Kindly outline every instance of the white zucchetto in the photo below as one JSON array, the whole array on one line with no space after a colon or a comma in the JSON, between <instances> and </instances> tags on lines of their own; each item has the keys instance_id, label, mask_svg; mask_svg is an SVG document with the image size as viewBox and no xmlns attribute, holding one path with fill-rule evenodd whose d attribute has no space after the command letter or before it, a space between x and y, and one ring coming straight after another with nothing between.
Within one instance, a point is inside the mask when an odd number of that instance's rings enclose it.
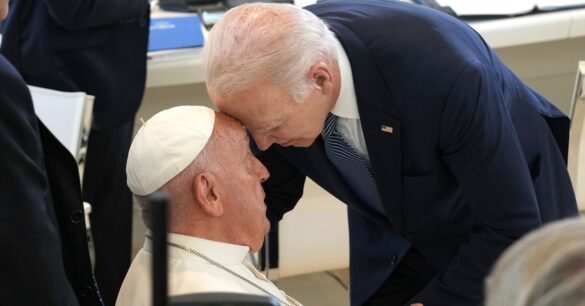
<instances>
[{"instance_id":1,"label":"white zucchetto","mask_svg":"<svg viewBox=\"0 0 585 306\"><path fill-rule=\"evenodd\" d=\"M128 186L133 193L140 196L148 195L156 191L181 172L192 163L205 146L211 137L215 121L215 111L207 107L201 106L178 106L159 112L143 124L134 138L129 151L126 169Z\"/></svg>"}]
</instances>

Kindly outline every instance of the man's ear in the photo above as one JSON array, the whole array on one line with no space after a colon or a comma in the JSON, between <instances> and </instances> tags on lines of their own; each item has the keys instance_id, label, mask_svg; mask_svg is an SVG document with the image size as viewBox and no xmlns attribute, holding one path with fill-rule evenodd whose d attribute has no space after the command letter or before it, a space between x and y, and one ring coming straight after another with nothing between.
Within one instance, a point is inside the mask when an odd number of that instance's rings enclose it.
<instances>
[{"instance_id":1,"label":"man's ear","mask_svg":"<svg viewBox=\"0 0 585 306\"><path fill-rule=\"evenodd\" d=\"M333 78L334 76L332 72L333 66L324 61L320 60L311 66L308 75L309 81L313 84L318 88L320 92L326 94L330 93L333 89L334 82Z\"/></svg>"},{"instance_id":2,"label":"man's ear","mask_svg":"<svg viewBox=\"0 0 585 306\"><path fill-rule=\"evenodd\" d=\"M196 200L202 210L209 215L215 217L219 217L223 215L223 208L218 191L218 186L217 182L212 174L208 173L201 173L196 175L193 181L193 192Z\"/></svg>"}]
</instances>

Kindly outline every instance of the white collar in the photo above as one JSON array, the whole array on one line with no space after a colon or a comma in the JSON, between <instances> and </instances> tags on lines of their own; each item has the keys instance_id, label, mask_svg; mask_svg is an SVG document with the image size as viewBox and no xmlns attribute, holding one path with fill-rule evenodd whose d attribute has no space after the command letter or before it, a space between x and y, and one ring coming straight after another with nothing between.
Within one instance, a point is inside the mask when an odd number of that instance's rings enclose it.
<instances>
[{"instance_id":1,"label":"white collar","mask_svg":"<svg viewBox=\"0 0 585 306\"><path fill-rule=\"evenodd\" d=\"M338 62L340 73L340 94L334 106L331 111L336 116L349 119L360 119L360 117L357 105L357 101L354 86L353 77L350 63L346 53L338 39L336 39L336 46L338 57Z\"/></svg>"},{"instance_id":2,"label":"white collar","mask_svg":"<svg viewBox=\"0 0 585 306\"><path fill-rule=\"evenodd\" d=\"M168 233L168 241L195 250L224 265L236 265L244 263L245 260L249 252L250 248L246 246L232 244L209 240L201 238L173 233ZM181 258L192 259L193 255L190 253L183 250L172 247L168 247L169 257L176 258ZM151 239L145 239L144 248L146 250L151 251L152 246ZM152 236L148 232L147 235Z\"/></svg>"}]
</instances>

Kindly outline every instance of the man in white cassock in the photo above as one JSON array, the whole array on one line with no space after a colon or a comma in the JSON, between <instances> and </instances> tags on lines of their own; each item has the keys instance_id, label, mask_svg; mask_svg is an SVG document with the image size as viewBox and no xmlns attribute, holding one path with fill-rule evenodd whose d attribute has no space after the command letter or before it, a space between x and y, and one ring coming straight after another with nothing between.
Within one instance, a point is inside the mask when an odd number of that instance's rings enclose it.
<instances>
[{"instance_id":1,"label":"man in white cassock","mask_svg":"<svg viewBox=\"0 0 585 306\"><path fill-rule=\"evenodd\" d=\"M247 254L259 251L270 226L266 216L265 195L261 185L269 176L267 170L250 152L247 134L241 124L232 118L203 106L179 106L160 112L144 123L134 139L130 149L126 170L128 185L139 204L144 223L149 229L150 211L145 197L157 191L166 191L170 196L168 249L169 295L211 292L247 293L274 297L283 305L301 305L269 281L247 261ZM151 305L151 264L152 256L150 235L147 231L143 248L138 252L125 278L117 298L116 306L136 306Z\"/></svg>"}]
</instances>

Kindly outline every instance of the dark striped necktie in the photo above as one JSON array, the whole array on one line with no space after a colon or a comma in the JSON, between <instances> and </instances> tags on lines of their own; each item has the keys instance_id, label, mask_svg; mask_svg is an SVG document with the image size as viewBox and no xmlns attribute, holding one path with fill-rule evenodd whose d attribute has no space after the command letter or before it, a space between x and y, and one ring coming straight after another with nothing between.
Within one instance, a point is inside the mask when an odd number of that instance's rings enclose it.
<instances>
[{"instance_id":1,"label":"dark striped necktie","mask_svg":"<svg viewBox=\"0 0 585 306\"><path fill-rule=\"evenodd\" d=\"M325 145L325 151L329 159L337 169L346 182L352 189L355 194L370 208L381 214L385 215L379 196L373 175L366 161L358 155L356 151L346 142L341 134L336 130L337 116L330 113L326 120L322 134Z\"/></svg>"}]
</instances>

